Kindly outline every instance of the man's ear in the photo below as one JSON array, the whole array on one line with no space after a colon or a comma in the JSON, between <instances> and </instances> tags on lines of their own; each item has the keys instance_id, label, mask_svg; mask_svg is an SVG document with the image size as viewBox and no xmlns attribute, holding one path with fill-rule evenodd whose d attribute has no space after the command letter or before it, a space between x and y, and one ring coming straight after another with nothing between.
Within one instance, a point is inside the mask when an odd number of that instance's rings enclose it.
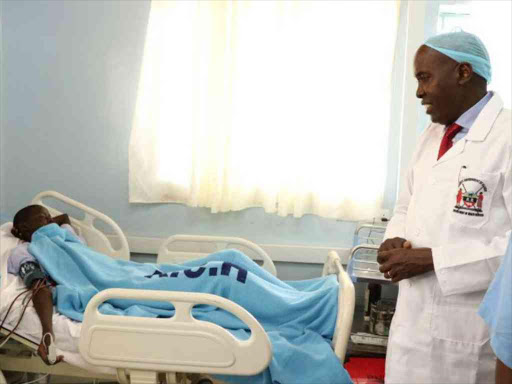
<instances>
[{"instance_id":1,"label":"man's ear","mask_svg":"<svg viewBox=\"0 0 512 384\"><path fill-rule=\"evenodd\" d=\"M457 69L458 73L458 78L459 76L458 82L460 85L464 85L468 83L471 79L473 76L473 72L472 65L466 62L463 62L459 64Z\"/></svg>"}]
</instances>

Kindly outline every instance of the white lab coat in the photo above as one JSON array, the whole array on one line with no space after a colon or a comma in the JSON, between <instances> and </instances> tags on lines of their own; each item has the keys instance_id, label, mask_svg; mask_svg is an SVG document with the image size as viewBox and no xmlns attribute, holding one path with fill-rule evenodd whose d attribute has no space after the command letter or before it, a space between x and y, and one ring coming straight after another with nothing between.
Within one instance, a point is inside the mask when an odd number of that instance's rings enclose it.
<instances>
[{"instance_id":1,"label":"white lab coat","mask_svg":"<svg viewBox=\"0 0 512 384\"><path fill-rule=\"evenodd\" d=\"M432 249L435 271L400 281L397 306L391 327L386 360L386 383L494 383L495 358L490 347L488 332L484 323L477 313L478 307L505 253L512 226L511 129L511 111L503 108L503 102L496 93L481 112L465 137L459 141L437 162L437 154L444 131L443 125L431 124L421 137L400 192L394 215L387 228L385 238L401 237L411 241L414 247L427 247ZM482 192L484 199L469 208L464 205L459 189L463 192ZM481 211L474 209L481 205Z\"/></svg>"}]
</instances>

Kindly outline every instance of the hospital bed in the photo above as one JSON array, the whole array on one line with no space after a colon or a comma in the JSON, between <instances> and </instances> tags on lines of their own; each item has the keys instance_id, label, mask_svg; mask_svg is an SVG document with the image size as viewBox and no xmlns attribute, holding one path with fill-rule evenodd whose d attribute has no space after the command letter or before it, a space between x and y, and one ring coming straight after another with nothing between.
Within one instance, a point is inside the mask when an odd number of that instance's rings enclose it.
<instances>
[{"instance_id":1,"label":"hospital bed","mask_svg":"<svg viewBox=\"0 0 512 384\"><path fill-rule=\"evenodd\" d=\"M272 356L270 341L263 328L251 314L235 303L219 296L200 293L108 289L97 294L89 303L85 311L83 323L75 322L59 314L54 314L54 329L58 354L63 354L66 362L47 367L35 353L38 347L41 333L39 321L33 308L28 308L20 324L0 353L0 384L4 382L2 370L49 373L56 375L112 380L122 383L157 383L159 373L165 374L167 383L188 383L186 373L241 375L257 374L266 368ZM71 217L71 222L91 248L115 258L129 260L130 254L126 238L117 224L107 216L97 211L56 192L41 192L32 202L46 206L53 217L68 209L57 209L45 201L51 199L61 205L69 206L83 214L82 218ZM158 261L177 261L202 256L205 250L200 244L214 244L217 250L227 247L248 248L269 272L275 274L275 267L271 259L260 247L244 239L201 236L175 235L163 242L157 257ZM323 269L323 275L336 274L340 285L338 301L338 313L332 347L340 362L344 360L352 323L355 301L353 284L343 268L336 252L330 251ZM171 302L177 311L172 319L109 316L99 313L98 308L101 303L112 298L123 298ZM248 340L239 340L222 328L212 323L195 320L191 314L192 307L199 304L212 305L233 313L248 325L252 333ZM2 234L0 254L0 320L4 317L7 305L15 294L24 289L20 279L6 273L6 261L11 249L18 243L8 230L12 224L8 223L0 227ZM17 321L20 310L15 311L0 331L5 337ZM180 243L189 243L188 251L173 251L171 246ZM196 252L190 250L190 244L196 244ZM178 344L181 348L167 348Z\"/></svg>"}]
</instances>

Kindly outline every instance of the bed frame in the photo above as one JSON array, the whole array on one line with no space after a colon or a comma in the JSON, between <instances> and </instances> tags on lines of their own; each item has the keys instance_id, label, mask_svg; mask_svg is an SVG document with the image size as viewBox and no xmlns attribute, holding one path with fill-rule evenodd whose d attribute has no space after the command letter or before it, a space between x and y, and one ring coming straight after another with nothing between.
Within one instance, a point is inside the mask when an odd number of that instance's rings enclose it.
<instances>
[{"instance_id":1,"label":"bed frame","mask_svg":"<svg viewBox=\"0 0 512 384\"><path fill-rule=\"evenodd\" d=\"M179 264L192 259L202 258L214 252L226 249L236 249L244 253L258 263L266 270L276 277L277 272L274 264L270 257L261 247L254 243L243 238L194 235L173 235L166 239L161 245L158 252L157 263L175 263Z\"/></svg>"},{"instance_id":2,"label":"bed frame","mask_svg":"<svg viewBox=\"0 0 512 384\"><path fill-rule=\"evenodd\" d=\"M184 373L243 375L254 375L266 368L272 356L270 341L263 328L253 316L242 307L224 298L212 294L123 289L109 289L99 293L89 302L84 315L79 346L80 353L86 361L94 365L115 368L117 375L96 374L64 363L47 367L35 353L39 344L15 334L10 346L22 344L32 352L26 358L1 355L0 364L0 384L4 383L1 370L48 373L59 375L105 379L134 384L158 383L158 373L165 373L167 383L189 383ZM85 215L83 219L71 218L72 223L92 248L116 258L128 260L130 255L127 241L121 229L108 217L84 205L53 191L39 193L32 201L47 207L53 216L61 213L48 205L42 199L52 198L83 211ZM330 251L323 269L323 275L336 274L340 284L338 314L332 345L334 352L343 364L351 329L355 302L354 285L344 269L336 252ZM124 298L170 302L175 306L176 314L170 319L123 317L100 314L98 308L101 303L112 298ZM251 337L247 340L238 340L221 327L211 323L194 319L191 314L192 307L198 304L213 305L233 313L251 328ZM268 255L258 246L244 239L198 236L176 235L168 239L162 244L158 257L159 261L175 257L187 257L183 253L175 254L169 248L175 241L212 242L220 249L234 243L252 249L263 262L263 267L275 275L275 267ZM94 226L97 220L102 221L118 239L115 249L104 233ZM168 348L167 345L180 345L180 348ZM195 256L202 255L201 251L191 254ZM7 334L7 329L0 329L3 334Z\"/></svg>"}]
</instances>

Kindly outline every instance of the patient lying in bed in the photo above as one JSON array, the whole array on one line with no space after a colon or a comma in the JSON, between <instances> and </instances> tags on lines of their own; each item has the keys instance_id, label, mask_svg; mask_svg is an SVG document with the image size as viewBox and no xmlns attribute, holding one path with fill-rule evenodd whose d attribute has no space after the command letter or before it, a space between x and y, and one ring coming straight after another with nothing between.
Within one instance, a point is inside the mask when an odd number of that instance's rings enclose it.
<instances>
[{"instance_id":1,"label":"patient lying in bed","mask_svg":"<svg viewBox=\"0 0 512 384\"><path fill-rule=\"evenodd\" d=\"M22 240L24 242L13 249L8 259L8 273L20 276L23 280L26 286L36 292L33 298L33 303L39 318L40 318L44 336L38 349L38 353L46 364L49 364L48 357L48 349L54 338L52 319L53 311L52 294L46 282L52 283L51 278L44 273L38 262L30 253L28 249L33 233L42 227L48 224L55 223L76 236L76 233L72 227L67 213L53 218L45 207L38 205L30 205L17 212L13 220L12 235ZM58 356L56 363L62 361L62 356Z\"/></svg>"},{"instance_id":2,"label":"patient lying in bed","mask_svg":"<svg viewBox=\"0 0 512 384\"><path fill-rule=\"evenodd\" d=\"M350 379L330 347L329 340L333 335L337 315L338 285L335 276L296 282L283 282L263 269L242 253L231 250L215 253L205 258L178 265L166 264L138 263L112 259L88 248L69 225L69 219L56 222L43 207L37 207L20 223L14 223L16 235L31 244L23 244L27 252L23 252L17 248L11 255L9 271L22 277L29 287L34 287L46 278L55 286L51 289L44 285L34 298L34 306L43 327L43 334L52 333L52 316L54 303L58 312L74 320L81 321L88 302L99 291L110 288L130 288L211 293L232 300L246 309L262 324L272 343L273 357L268 369L256 376L231 378L223 376L222 380L240 383L351 383ZM124 300L112 300L99 307L102 313L119 315L157 317L173 317L174 308L170 303ZM235 337L248 338L248 328L242 321L223 309L206 306L199 306L192 309L195 319L213 322L230 331ZM39 346L39 355L48 363L45 346L49 340Z\"/></svg>"}]
</instances>

